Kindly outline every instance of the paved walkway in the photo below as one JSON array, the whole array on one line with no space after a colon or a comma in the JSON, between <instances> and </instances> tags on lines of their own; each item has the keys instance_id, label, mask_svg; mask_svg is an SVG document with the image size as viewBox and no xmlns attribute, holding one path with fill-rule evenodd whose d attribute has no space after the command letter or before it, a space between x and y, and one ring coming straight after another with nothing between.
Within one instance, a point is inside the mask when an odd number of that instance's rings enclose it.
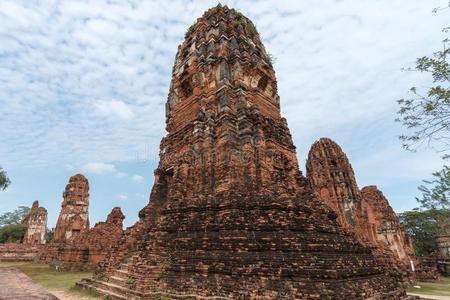
<instances>
[{"instance_id":1,"label":"paved walkway","mask_svg":"<svg viewBox=\"0 0 450 300\"><path fill-rule=\"evenodd\" d=\"M57 297L51 294L46 290L42 287L36 284L27 276L19 270L15 269L0 268L0 300L55 300L59 300Z\"/></svg>"},{"instance_id":2,"label":"paved walkway","mask_svg":"<svg viewBox=\"0 0 450 300\"><path fill-rule=\"evenodd\" d=\"M412 293L408 293L408 295L417 296L421 296L419 297L429 300L427 299L434 300L450 300L450 296L438 296L430 295L420 294Z\"/></svg>"}]
</instances>

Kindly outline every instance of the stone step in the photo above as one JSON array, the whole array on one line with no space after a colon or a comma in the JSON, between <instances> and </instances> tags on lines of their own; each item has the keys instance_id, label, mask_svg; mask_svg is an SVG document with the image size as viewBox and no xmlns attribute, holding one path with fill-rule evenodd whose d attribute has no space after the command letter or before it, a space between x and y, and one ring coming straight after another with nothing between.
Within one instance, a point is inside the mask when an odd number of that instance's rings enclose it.
<instances>
[{"instance_id":1,"label":"stone step","mask_svg":"<svg viewBox=\"0 0 450 300\"><path fill-rule=\"evenodd\" d=\"M114 276L110 276L108 282L119 285L125 287L126 287L128 278Z\"/></svg>"},{"instance_id":2,"label":"stone step","mask_svg":"<svg viewBox=\"0 0 450 300\"><path fill-rule=\"evenodd\" d=\"M91 280L88 280L84 279L80 282L76 282L76 286L81 288L85 290L89 290L100 294L106 296L108 296L108 299L115 300L126 300L129 299L125 296L121 294L117 293L115 293L107 289L103 289L93 284L92 284Z\"/></svg>"},{"instance_id":3,"label":"stone step","mask_svg":"<svg viewBox=\"0 0 450 300\"><path fill-rule=\"evenodd\" d=\"M113 276L122 278L126 279L130 277L129 273L128 272L128 271L117 269L115 271L114 269Z\"/></svg>"},{"instance_id":4,"label":"stone step","mask_svg":"<svg viewBox=\"0 0 450 300\"><path fill-rule=\"evenodd\" d=\"M125 299L133 300L142 298L142 294L138 292L123 286L108 282L100 281L93 279L91 281L91 285L95 286L97 288L111 292L115 294L121 295L125 297Z\"/></svg>"},{"instance_id":5,"label":"stone step","mask_svg":"<svg viewBox=\"0 0 450 300\"><path fill-rule=\"evenodd\" d=\"M120 265L120 269L123 270L128 270L128 264L127 263L123 263Z\"/></svg>"}]
</instances>

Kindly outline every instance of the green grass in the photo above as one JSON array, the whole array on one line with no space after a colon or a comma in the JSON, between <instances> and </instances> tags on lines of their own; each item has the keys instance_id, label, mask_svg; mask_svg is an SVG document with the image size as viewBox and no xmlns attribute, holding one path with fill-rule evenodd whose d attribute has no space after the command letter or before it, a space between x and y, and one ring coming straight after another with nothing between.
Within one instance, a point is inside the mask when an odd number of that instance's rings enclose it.
<instances>
[{"instance_id":1,"label":"green grass","mask_svg":"<svg viewBox=\"0 0 450 300\"><path fill-rule=\"evenodd\" d=\"M75 283L81 280L82 278L91 277L93 273L87 272L69 272L57 271L49 266L50 265L28 262L0 262L0 268L17 268L31 278L35 282L50 290L61 290L70 293L86 297L97 298L100 296L96 293L83 290L75 287Z\"/></svg>"},{"instance_id":2,"label":"green grass","mask_svg":"<svg viewBox=\"0 0 450 300\"><path fill-rule=\"evenodd\" d=\"M427 295L446 296L450 296L450 277L442 277L442 279L438 281L428 282L419 282L414 285L416 285L421 287L422 288L417 288L411 287L407 289L407 292Z\"/></svg>"}]
</instances>

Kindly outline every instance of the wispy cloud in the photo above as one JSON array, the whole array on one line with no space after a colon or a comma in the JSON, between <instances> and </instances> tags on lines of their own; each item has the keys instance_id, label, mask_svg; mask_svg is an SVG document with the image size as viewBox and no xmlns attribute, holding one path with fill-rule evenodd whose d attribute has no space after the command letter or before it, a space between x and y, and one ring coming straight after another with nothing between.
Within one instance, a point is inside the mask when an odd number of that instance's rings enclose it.
<instances>
[{"instance_id":1,"label":"wispy cloud","mask_svg":"<svg viewBox=\"0 0 450 300\"><path fill-rule=\"evenodd\" d=\"M112 100L108 101L104 100L99 100L94 103L95 110L99 115L103 117L107 117L111 116L121 118L119 119L128 120L134 116L133 110L130 106L119 100Z\"/></svg>"},{"instance_id":2,"label":"wispy cloud","mask_svg":"<svg viewBox=\"0 0 450 300\"><path fill-rule=\"evenodd\" d=\"M165 134L164 109L177 45L182 42L185 30L208 8L215 5L218 1L195 1L173 0L168 10L166 1L134 1L81 0L64 2L4 0L0 2L0 111L1 163L6 168L63 168L76 162L93 162L84 166L91 172L118 172L110 162L132 162L144 146L149 145L147 156L157 158L160 139ZM396 137L404 130L393 123L397 108L395 100L404 97L411 85L424 86L430 79L420 74L401 72L401 68L413 65L416 57L429 54L441 47L442 27L448 24L448 13L431 14L434 7L446 4L447 0L409 1L407 7L404 0L357 1L351 0L326 0L317 5L317 1L233 1L222 2L239 9L254 21L269 52L277 58L275 66L283 115L287 118L298 152L302 169L309 148L313 141L322 136L329 136L337 140L352 157L361 177L368 178L375 168L386 175L391 165L385 159L381 165L365 163L365 157L375 161L374 152L386 153L400 145ZM423 177L430 173L439 160L439 155L425 160L399 152L390 157L403 161L398 172ZM393 181L400 183L402 179L397 177Z\"/></svg>"},{"instance_id":3,"label":"wispy cloud","mask_svg":"<svg viewBox=\"0 0 450 300\"><path fill-rule=\"evenodd\" d=\"M113 164L97 162L91 162L82 166L81 169L82 171L87 173L102 174L107 173L116 172L116 168Z\"/></svg>"},{"instance_id":4,"label":"wispy cloud","mask_svg":"<svg viewBox=\"0 0 450 300\"><path fill-rule=\"evenodd\" d=\"M121 200L128 200L128 196L124 194L120 194L119 196L118 194L118 198Z\"/></svg>"},{"instance_id":5,"label":"wispy cloud","mask_svg":"<svg viewBox=\"0 0 450 300\"><path fill-rule=\"evenodd\" d=\"M134 175L130 178L135 182L140 183L144 182L144 179L146 179L142 176L138 175Z\"/></svg>"}]
</instances>

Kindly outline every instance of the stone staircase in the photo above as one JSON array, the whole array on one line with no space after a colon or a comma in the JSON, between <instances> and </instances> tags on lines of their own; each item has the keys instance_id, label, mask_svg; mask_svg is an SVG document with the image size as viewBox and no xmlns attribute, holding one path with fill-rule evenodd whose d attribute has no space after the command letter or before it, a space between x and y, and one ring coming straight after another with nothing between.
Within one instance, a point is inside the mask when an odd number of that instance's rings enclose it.
<instances>
[{"instance_id":1,"label":"stone staircase","mask_svg":"<svg viewBox=\"0 0 450 300\"><path fill-rule=\"evenodd\" d=\"M231 300L230 298L217 296L201 296L193 294L176 294L168 292L159 292L157 291L144 293L134 290L132 278L128 268L129 267L128 262L123 262L118 269L114 270L105 280L100 280L93 278L86 278L76 283L76 286L86 290L94 291L106 297L105 299L112 300L130 300L159 299L195 300ZM162 269L158 266L155 266L148 271L149 277L157 278L161 273Z\"/></svg>"},{"instance_id":2,"label":"stone staircase","mask_svg":"<svg viewBox=\"0 0 450 300\"><path fill-rule=\"evenodd\" d=\"M128 266L128 262L123 262L118 269L114 270L111 275L104 280L101 280L93 278L86 278L75 284L80 288L97 292L101 294L110 297L107 299L116 300L135 300L144 299L145 295L139 292L134 290L133 285L134 287L135 282L129 273Z\"/></svg>"}]
</instances>

